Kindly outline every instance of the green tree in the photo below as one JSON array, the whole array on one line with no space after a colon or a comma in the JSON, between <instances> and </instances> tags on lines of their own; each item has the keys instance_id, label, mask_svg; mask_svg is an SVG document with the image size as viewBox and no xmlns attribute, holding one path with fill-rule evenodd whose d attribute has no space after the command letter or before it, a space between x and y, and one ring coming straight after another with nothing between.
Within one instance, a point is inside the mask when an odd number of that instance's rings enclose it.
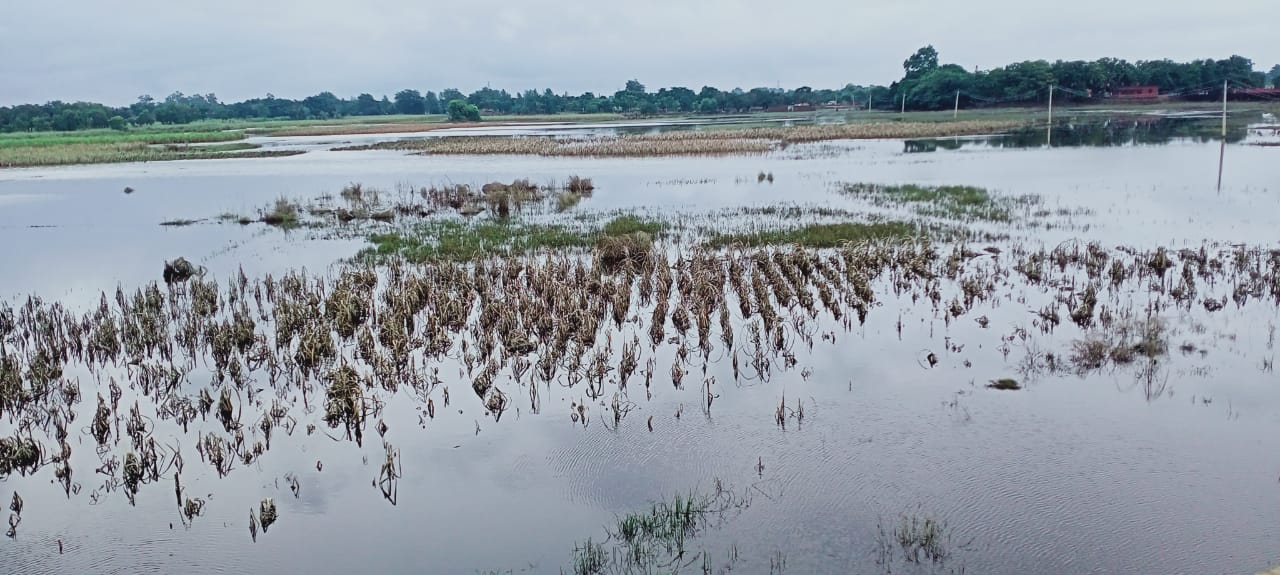
<instances>
[{"instance_id":1,"label":"green tree","mask_svg":"<svg viewBox=\"0 0 1280 575\"><path fill-rule=\"evenodd\" d=\"M969 92L973 75L958 65L948 64L927 72L912 85L907 102L909 108L933 110L952 108L955 103L956 92Z\"/></svg>"},{"instance_id":2,"label":"green tree","mask_svg":"<svg viewBox=\"0 0 1280 575\"><path fill-rule=\"evenodd\" d=\"M719 109L719 103L717 99L713 97L708 97L700 100L697 105L697 111L701 113L716 113Z\"/></svg>"},{"instance_id":3,"label":"green tree","mask_svg":"<svg viewBox=\"0 0 1280 575\"><path fill-rule=\"evenodd\" d=\"M313 116L323 118L335 118L341 115L342 102L333 93L325 91L313 96L309 96L303 100L303 104Z\"/></svg>"},{"instance_id":4,"label":"green tree","mask_svg":"<svg viewBox=\"0 0 1280 575\"><path fill-rule=\"evenodd\" d=\"M443 111L439 98L436 93L432 91L428 91L424 96L424 106L427 114L438 114L443 113Z\"/></svg>"},{"instance_id":5,"label":"green tree","mask_svg":"<svg viewBox=\"0 0 1280 575\"><path fill-rule=\"evenodd\" d=\"M363 93L357 97L354 111L355 115L362 116L367 116L380 115L381 111L381 107L378 100L374 98L371 94Z\"/></svg>"},{"instance_id":6,"label":"green tree","mask_svg":"<svg viewBox=\"0 0 1280 575\"><path fill-rule=\"evenodd\" d=\"M439 97L440 101L445 102L450 102L455 99L466 100L466 96L458 89L450 88L442 91Z\"/></svg>"},{"instance_id":7,"label":"green tree","mask_svg":"<svg viewBox=\"0 0 1280 575\"><path fill-rule=\"evenodd\" d=\"M420 115L426 113L426 100L418 90L406 89L395 94L394 100L394 106L397 113L408 115Z\"/></svg>"},{"instance_id":8,"label":"green tree","mask_svg":"<svg viewBox=\"0 0 1280 575\"><path fill-rule=\"evenodd\" d=\"M907 78L914 78L938 67L938 53L931 44L919 49L910 57L904 61L903 65Z\"/></svg>"},{"instance_id":9,"label":"green tree","mask_svg":"<svg viewBox=\"0 0 1280 575\"><path fill-rule=\"evenodd\" d=\"M481 119L479 108L473 104L468 104L465 100L459 99L450 100L447 106L447 111L450 121L455 122L469 121L478 123Z\"/></svg>"},{"instance_id":10,"label":"green tree","mask_svg":"<svg viewBox=\"0 0 1280 575\"><path fill-rule=\"evenodd\" d=\"M126 120L121 116L117 115L110 118L108 122L109 127L113 130L119 131L123 131L127 130L127 125Z\"/></svg>"}]
</instances>

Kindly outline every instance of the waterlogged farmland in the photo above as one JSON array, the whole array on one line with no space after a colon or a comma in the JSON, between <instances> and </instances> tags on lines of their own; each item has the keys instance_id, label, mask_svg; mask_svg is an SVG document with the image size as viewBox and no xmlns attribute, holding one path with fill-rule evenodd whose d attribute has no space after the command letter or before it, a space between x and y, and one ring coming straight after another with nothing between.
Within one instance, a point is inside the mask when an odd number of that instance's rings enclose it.
<instances>
[{"instance_id":1,"label":"waterlogged farmland","mask_svg":"<svg viewBox=\"0 0 1280 575\"><path fill-rule=\"evenodd\" d=\"M392 572L605 573L1256 573L1280 563L1275 540L1280 531L1280 381L1273 369L1280 300L1280 214L1274 169L1274 129L1252 118L1233 118L1218 190L1219 149L1212 120L1115 116L1072 119L1053 130L1002 123L890 140L866 126L533 125L392 133L377 130L252 137L245 142L292 156L0 170L0 492L10 537L0 544L0 565L21 573L377 570Z\"/></svg>"}]
</instances>

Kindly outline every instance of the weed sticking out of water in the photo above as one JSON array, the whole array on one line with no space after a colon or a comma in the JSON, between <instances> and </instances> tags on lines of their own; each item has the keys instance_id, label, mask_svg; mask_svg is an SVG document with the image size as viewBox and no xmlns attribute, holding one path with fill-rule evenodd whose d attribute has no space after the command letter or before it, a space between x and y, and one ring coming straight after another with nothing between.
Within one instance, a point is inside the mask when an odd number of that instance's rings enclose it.
<instances>
[{"instance_id":1,"label":"weed sticking out of water","mask_svg":"<svg viewBox=\"0 0 1280 575\"><path fill-rule=\"evenodd\" d=\"M692 541L710 529L718 526L750 506L750 500L734 493L717 479L710 493L691 493L652 503L647 510L629 513L618 518L607 539L614 544L609 547L590 539L574 548L572 563L573 572L587 574L612 573L637 573L662 572L684 563L687 557L709 561L704 552L692 551L689 547Z\"/></svg>"},{"instance_id":2,"label":"weed sticking out of water","mask_svg":"<svg viewBox=\"0 0 1280 575\"><path fill-rule=\"evenodd\" d=\"M200 220L182 219L177 219L173 220L167 220L160 223L161 226L172 227L183 227L192 225L198 222Z\"/></svg>"},{"instance_id":3,"label":"weed sticking out of water","mask_svg":"<svg viewBox=\"0 0 1280 575\"><path fill-rule=\"evenodd\" d=\"M965 546L954 543L951 531L946 523L932 516L917 513L901 514L898 521L890 530L882 523L877 524L876 561L886 573L892 573L897 565L916 566L929 565L935 567L942 567L953 558L956 551L963 550ZM964 573L962 566L957 573Z\"/></svg>"},{"instance_id":4,"label":"weed sticking out of water","mask_svg":"<svg viewBox=\"0 0 1280 575\"><path fill-rule=\"evenodd\" d=\"M259 217L259 221L265 224L286 229L291 229L297 227L300 223L300 217L301 209L298 204L285 198L278 198L270 209L260 211Z\"/></svg>"},{"instance_id":5,"label":"weed sticking out of water","mask_svg":"<svg viewBox=\"0 0 1280 575\"><path fill-rule=\"evenodd\" d=\"M1071 364L1077 373L1083 374L1110 366L1120 367L1130 365L1140 358L1152 361L1167 355L1170 346L1169 342L1171 335L1164 320L1153 317L1142 319L1129 318L1108 321L1106 326L1092 330L1072 344Z\"/></svg>"},{"instance_id":6,"label":"weed sticking out of water","mask_svg":"<svg viewBox=\"0 0 1280 575\"><path fill-rule=\"evenodd\" d=\"M575 194L584 195L588 195L592 193L595 188L594 184L590 178L584 178L577 175L571 175L564 187L565 191Z\"/></svg>"}]
</instances>

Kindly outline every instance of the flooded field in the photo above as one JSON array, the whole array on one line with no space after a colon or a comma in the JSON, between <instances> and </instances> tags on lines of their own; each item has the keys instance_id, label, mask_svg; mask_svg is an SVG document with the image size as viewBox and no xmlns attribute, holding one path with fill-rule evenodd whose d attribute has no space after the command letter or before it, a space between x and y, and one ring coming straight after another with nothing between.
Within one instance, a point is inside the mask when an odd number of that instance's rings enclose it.
<instances>
[{"instance_id":1,"label":"flooded field","mask_svg":"<svg viewBox=\"0 0 1280 575\"><path fill-rule=\"evenodd\" d=\"M290 157L0 170L0 404L0 491L11 536L0 544L0 571L20 573L202 572L759 573L1256 573L1280 563L1280 380L1273 370L1280 301L1280 208L1274 127L1233 120L1218 189L1220 142L1202 118L1120 118L1061 123L1049 139L1043 128L972 137L801 142L747 154L628 158L424 155L392 150L335 151L417 137L589 137L710 129L699 125L542 125L404 134L254 138L265 149L306 151Z\"/></svg>"}]
</instances>

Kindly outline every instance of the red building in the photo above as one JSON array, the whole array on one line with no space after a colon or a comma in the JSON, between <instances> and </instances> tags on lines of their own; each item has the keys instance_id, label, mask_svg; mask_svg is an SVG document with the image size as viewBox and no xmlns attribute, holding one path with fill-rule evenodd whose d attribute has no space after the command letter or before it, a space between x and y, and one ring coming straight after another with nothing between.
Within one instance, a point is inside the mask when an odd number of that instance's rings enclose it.
<instances>
[{"instance_id":1,"label":"red building","mask_svg":"<svg viewBox=\"0 0 1280 575\"><path fill-rule=\"evenodd\" d=\"M1132 100L1145 99L1157 99L1159 95L1159 90L1157 86L1127 86L1118 88L1112 91L1112 97L1118 99L1128 99Z\"/></svg>"}]
</instances>

